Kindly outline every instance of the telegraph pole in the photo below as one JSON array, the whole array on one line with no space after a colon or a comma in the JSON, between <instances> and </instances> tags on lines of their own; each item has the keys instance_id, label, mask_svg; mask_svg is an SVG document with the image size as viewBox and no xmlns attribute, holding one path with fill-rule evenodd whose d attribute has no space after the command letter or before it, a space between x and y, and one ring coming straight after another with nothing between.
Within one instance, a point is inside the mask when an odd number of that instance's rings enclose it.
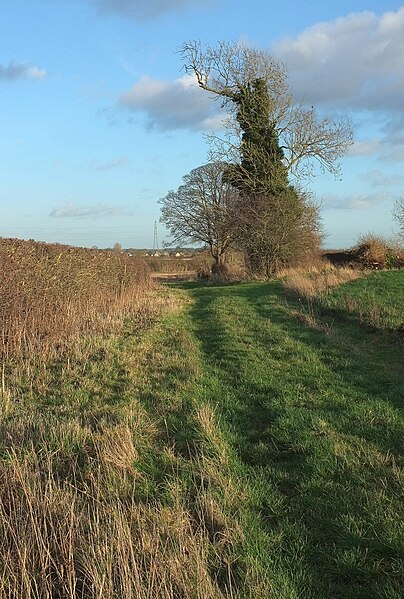
<instances>
[{"instance_id":1,"label":"telegraph pole","mask_svg":"<svg viewBox=\"0 0 404 599\"><path fill-rule=\"evenodd\" d=\"M157 225L157 221L154 221L154 228L153 247L153 253L158 251L158 238Z\"/></svg>"}]
</instances>

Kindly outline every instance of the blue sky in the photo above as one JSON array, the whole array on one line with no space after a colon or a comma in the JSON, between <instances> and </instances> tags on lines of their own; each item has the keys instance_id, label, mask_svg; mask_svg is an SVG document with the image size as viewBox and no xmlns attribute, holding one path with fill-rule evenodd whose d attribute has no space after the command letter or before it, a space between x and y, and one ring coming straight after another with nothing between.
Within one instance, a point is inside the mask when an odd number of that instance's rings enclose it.
<instances>
[{"instance_id":1,"label":"blue sky","mask_svg":"<svg viewBox=\"0 0 404 599\"><path fill-rule=\"evenodd\" d=\"M185 78L177 48L185 41L194 38L213 45L220 41L237 41L269 52L288 64L290 86L296 98L316 107L321 115L347 115L353 121L355 142L343 160L341 178L320 173L307 184L321 202L327 247L348 247L369 231L391 237L395 227L390 214L395 200L404 194L404 3L387 0L355 0L335 2L291 0L287 2L226 0L0 0L0 236L104 247L120 242L125 247L150 247L153 242L153 225L160 215L158 200L180 185L183 175L207 161L207 146L204 136L217 120L217 104ZM163 226L159 223L159 242L167 239Z\"/></svg>"}]
</instances>

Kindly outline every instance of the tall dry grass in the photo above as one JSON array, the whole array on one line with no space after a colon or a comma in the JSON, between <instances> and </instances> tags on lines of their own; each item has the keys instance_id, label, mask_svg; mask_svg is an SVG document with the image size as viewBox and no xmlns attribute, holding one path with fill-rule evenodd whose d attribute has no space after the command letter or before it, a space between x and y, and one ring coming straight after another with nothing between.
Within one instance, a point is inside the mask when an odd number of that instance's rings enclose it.
<instances>
[{"instance_id":1,"label":"tall dry grass","mask_svg":"<svg viewBox=\"0 0 404 599\"><path fill-rule=\"evenodd\" d=\"M279 277L281 278L286 289L295 293L304 298L317 298L326 296L332 288L344 283L355 280L363 276L363 272L357 269L342 267L336 267L329 263L325 262L308 269L298 268L285 270L279 273Z\"/></svg>"},{"instance_id":2,"label":"tall dry grass","mask_svg":"<svg viewBox=\"0 0 404 599\"><path fill-rule=\"evenodd\" d=\"M235 580L236 572L235 555L243 537L237 514L240 507L240 489L230 475L228 450L218 431L215 413L206 406L196 414L202 428L207 446L212 442L217 452L201 452L194 462L189 485L185 485L180 472L185 466L169 446L158 446L161 432L142 406L134 400L106 420L99 420L96 427L78 413L65 418L49 412L46 419L34 410L25 412L12 419L0 415L0 435L2 439L0 473L0 598L16 599L212 599L260 597L255 586L269 582L256 580L253 568L245 573L245 586ZM142 464L148 452L155 454L157 447L171 465L171 471L157 497L144 493L149 476Z\"/></svg>"},{"instance_id":3,"label":"tall dry grass","mask_svg":"<svg viewBox=\"0 0 404 599\"><path fill-rule=\"evenodd\" d=\"M313 268L308 271L302 271L298 269L285 271L283 275L283 282L285 289L299 297L301 309L299 317L310 326L323 327L329 332L329 325L321 323L321 310L331 311L335 314L342 311L354 315L362 323L384 331L402 331L402 313L392 290L390 299L386 301L386 297L380 298L377 291L363 289L362 293L357 295L345 291L339 298L332 293L332 289L340 285L365 277L371 273L372 269L338 267L326 263L320 268Z\"/></svg>"},{"instance_id":4,"label":"tall dry grass","mask_svg":"<svg viewBox=\"0 0 404 599\"><path fill-rule=\"evenodd\" d=\"M0 271L1 275L0 298L0 357L3 362L33 355L44 357L57 348L58 352L74 334L83 334L102 328L106 320L123 311L134 311L138 308L145 291L152 286L147 266L140 260L111 252L9 239L0 239Z\"/></svg>"},{"instance_id":5,"label":"tall dry grass","mask_svg":"<svg viewBox=\"0 0 404 599\"><path fill-rule=\"evenodd\" d=\"M91 345L97 336L114 333L121 329L126 319L130 316L131 326L142 327L162 311L164 300L159 299L153 291L157 285L150 279L148 266L139 259L119 253L13 239L0 239L0 397L3 409L22 394L26 395L45 388L49 377L49 363L62 360L68 365L75 362L75 353L92 352Z\"/></svg>"},{"instance_id":6,"label":"tall dry grass","mask_svg":"<svg viewBox=\"0 0 404 599\"><path fill-rule=\"evenodd\" d=\"M89 466L62 462L60 452L53 451L48 427L33 418L34 430L24 427L25 452L10 448L7 461L2 460L0 494L0 597L12 599L117 599L172 599L176 597L199 599L218 599L225 596L211 575L209 568L207 529L213 517L206 514L192 515L185 504L183 493L173 474L171 486L167 491L167 504L139 501L135 498L136 484L143 474L135 470L133 432L124 426L118 431L111 429L94 433L72 422L62 425L52 421L56 432L70 443L74 442L82 445ZM122 488L126 485L130 490L125 498ZM18 432L7 427L9 434L18 436ZM31 436L32 451L26 450ZM121 488L118 495L117 479Z\"/></svg>"},{"instance_id":7,"label":"tall dry grass","mask_svg":"<svg viewBox=\"0 0 404 599\"><path fill-rule=\"evenodd\" d=\"M397 240L388 240L378 235L372 233L368 233L359 237L357 244L351 250L356 257L357 261L362 264L365 268L382 269L391 268L401 268L404 264L404 249L402 244Z\"/></svg>"},{"instance_id":8,"label":"tall dry grass","mask_svg":"<svg viewBox=\"0 0 404 599\"><path fill-rule=\"evenodd\" d=\"M130 349L120 363L110 333L125 321L136 328L167 306L167 297L159 300L144 264L119 254L12 240L1 240L0 255L3 283L0 290L2 382L0 405L0 599L187 599L216 599L233 596L233 532L199 481L209 479L203 456L196 468L192 499L180 475L180 465L170 446L161 447L161 429L137 400L138 375ZM153 479L144 466L159 454L171 465L164 487L155 498L148 489ZM206 459L212 470L211 488L221 470ZM31 394L26 392L26 380L35 381ZM87 357L86 338L95 340ZM126 336L117 336L124 351ZM220 569L220 582L211 570ZM62 353L61 365L54 359Z\"/></svg>"},{"instance_id":9,"label":"tall dry grass","mask_svg":"<svg viewBox=\"0 0 404 599\"><path fill-rule=\"evenodd\" d=\"M309 327L318 328L328 333L330 329L328 324L324 324L319 317L319 307L328 308L328 299L333 288L347 282L355 280L363 276L363 271L356 269L345 267L337 267L326 261L323 261L308 269L298 268L290 268L278 274L279 275L286 290L299 298L300 304L300 308L295 315Z\"/></svg>"}]
</instances>

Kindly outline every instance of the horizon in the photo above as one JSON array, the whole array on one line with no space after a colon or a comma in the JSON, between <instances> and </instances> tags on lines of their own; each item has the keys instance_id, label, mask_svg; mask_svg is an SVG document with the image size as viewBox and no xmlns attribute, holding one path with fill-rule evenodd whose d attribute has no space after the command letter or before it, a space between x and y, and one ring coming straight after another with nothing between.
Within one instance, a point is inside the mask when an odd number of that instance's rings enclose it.
<instances>
[{"instance_id":1,"label":"horizon","mask_svg":"<svg viewBox=\"0 0 404 599\"><path fill-rule=\"evenodd\" d=\"M185 75L176 49L189 37L206 43L234 40L269 52L287 64L291 89L297 101L316 108L320 116L337 117L344 115L352 119L355 142L342 162L341 178L317 171L315 178L306 183L322 206L321 212L325 233L324 249L353 247L359 236L371 233L392 239L396 228L391 215L395 199L404 196L404 69L404 6L402 2L370 0L345 0L334 6L314 1L304 4L291 0L286 11L280 4L258 0L253 9L239 0L172 0L163 4L155 0L32 0L13 0L0 8L4 32L0 40L1 164L0 202L3 210L0 236L83 247L112 247L114 243L138 249L153 247L154 222L161 216L158 200L180 185L184 174L206 162L208 149L204 136L218 126L221 117L219 105ZM170 239L167 230L159 223L158 234L161 243Z\"/></svg>"}]
</instances>

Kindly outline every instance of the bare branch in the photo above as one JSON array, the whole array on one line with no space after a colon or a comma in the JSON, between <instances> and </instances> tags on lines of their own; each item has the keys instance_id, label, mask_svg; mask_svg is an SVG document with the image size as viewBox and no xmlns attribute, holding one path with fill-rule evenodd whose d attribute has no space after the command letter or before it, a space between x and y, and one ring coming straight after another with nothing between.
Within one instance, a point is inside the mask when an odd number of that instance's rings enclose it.
<instances>
[{"instance_id":1,"label":"bare branch","mask_svg":"<svg viewBox=\"0 0 404 599\"><path fill-rule=\"evenodd\" d=\"M238 108L236 98L240 91L245 88L250 89L258 79L265 82L270 100L267 107L268 122L273 124L279 138L279 142L285 153L285 164L291 176L298 178L310 178L314 175L316 163L323 170L336 175L341 171L339 161L353 142L351 122L345 118L338 121L326 118L319 119L314 108L307 108L294 102L288 85L286 67L265 51L261 51L244 46L235 42L221 42L216 46L202 46L199 41L188 41L183 44L179 51L182 57L185 71L195 76L200 87L210 93L215 98L220 98L230 113L224 138L210 137L211 144L217 144L215 158L222 160L240 162L241 150L241 141L240 128L235 117Z\"/></svg>"},{"instance_id":2,"label":"bare branch","mask_svg":"<svg viewBox=\"0 0 404 599\"><path fill-rule=\"evenodd\" d=\"M234 203L235 191L226 180L225 176L226 164L219 162L215 162L196 168L183 178L184 182L176 191L170 191L165 197L160 200L162 213L161 222L165 223L171 234L174 242L201 242L206 244L210 247L213 258L218 262L222 260L225 253L234 241L235 226L230 217L232 204Z\"/></svg>"}]
</instances>

